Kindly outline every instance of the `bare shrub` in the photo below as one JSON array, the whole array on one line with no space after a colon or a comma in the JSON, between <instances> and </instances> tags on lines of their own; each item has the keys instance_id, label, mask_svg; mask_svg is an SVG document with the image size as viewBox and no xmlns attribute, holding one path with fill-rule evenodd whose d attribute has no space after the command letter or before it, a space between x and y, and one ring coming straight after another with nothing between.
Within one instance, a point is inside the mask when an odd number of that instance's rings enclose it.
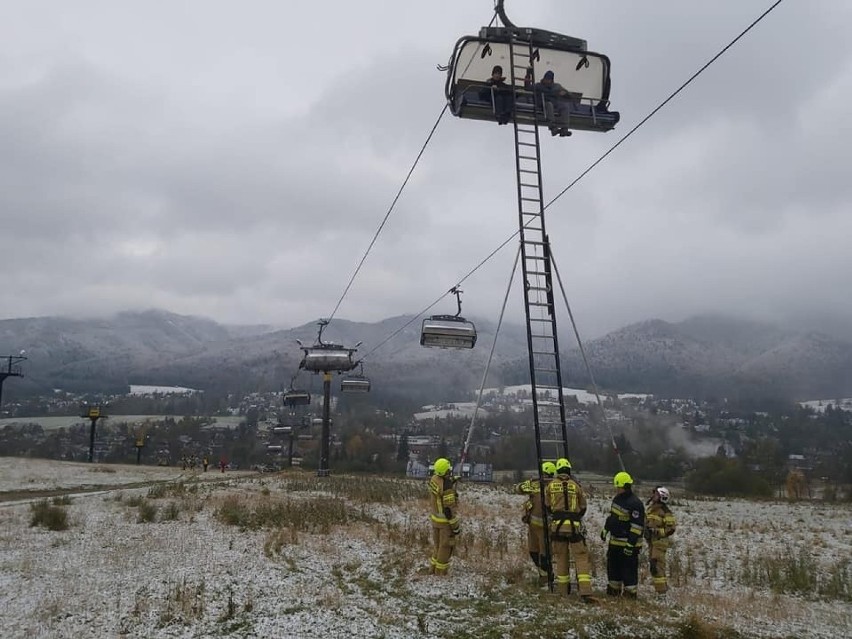
<instances>
[{"instance_id":1,"label":"bare shrub","mask_svg":"<svg viewBox=\"0 0 852 639\"><path fill-rule=\"evenodd\" d=\"M30 527L40 526L53 531L67 530L69 526L67 513L65 509L61 507L52 505L46 500L42 500L30 505L31 512Z\"/></svg>"},{"instance_id":2,"label":"bare shrub","mask_svg":"<svg viewBox=\"0 0 852 639\"><path fill-rule=\"evenodd\" d=\"M156 505L144 500L140 502L136 523L150 523L155 522L158 509Z\"/></svg>"}]
</instances>

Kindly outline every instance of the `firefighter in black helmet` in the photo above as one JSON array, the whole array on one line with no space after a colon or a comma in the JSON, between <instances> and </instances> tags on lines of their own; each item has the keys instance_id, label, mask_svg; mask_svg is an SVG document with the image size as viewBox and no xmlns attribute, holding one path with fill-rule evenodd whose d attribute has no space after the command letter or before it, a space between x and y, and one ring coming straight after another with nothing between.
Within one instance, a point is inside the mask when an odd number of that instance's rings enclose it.
<instances>
[{"instance_id":1,"label":"firefighter in black helmet","mask_svg":"<svg viewBox=\"0 0 852 639\"><path fill-rule=\"evenodd\" d=\"M607 595L614 596L622 595L636 599L638 586L638 555L641 548L645 518L644 503L632 493L633 478L626 472L622 471L615 475L613 482L617 492L611 504L611 511L601 532L601 541L606 541L609 533L609 542L607 552L607 572L608 576Z\"/></svg>"}]
</instances>

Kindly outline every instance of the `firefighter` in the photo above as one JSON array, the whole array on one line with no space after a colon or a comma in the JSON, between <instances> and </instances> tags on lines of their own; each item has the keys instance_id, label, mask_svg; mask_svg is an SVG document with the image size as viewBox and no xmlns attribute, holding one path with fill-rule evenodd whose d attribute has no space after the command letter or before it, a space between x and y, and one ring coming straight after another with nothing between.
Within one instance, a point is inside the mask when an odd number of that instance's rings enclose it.
<instances>
[{"instance_id":1,"label":"firefighter","mask_svg":"<svg viewBox=\"0 0 852 639\"><path fill-rule=\"evenodd\" d=\"M526 495L527 499L524 505L524 513L522 520L527 526L528 553L538 571L539 585L547 584L550 560L546 552L544 530L545 521L542 500L542 481L545 488L556 472L556 466L553 462L547 461L541 465L541 480L537 478L529 479L515 486L515 492Z\"/></svg>"},{"instance_id":2,"label":"firefighter","mask_svg":"<svg viewBox=\"0 0 852 639\"><path fill-rule=\"evenodd\" d=\"M671 544L671 536L675 533L676 527L675 517L668 505L670 498L670 491L665 486L656 486L647 504L645 527L644 535L649 544L650 570L655 591L659 594L667 593L668 587L666 573L666 554Z\"/></svg>"},{"instance_id":3,"label":"firefighter","mask_svg":"<svg viewBox=\"0 0 852 639\"><path fill-rule=\"evenodd\" d=\"M431 478L429 484L431 504L431 512L430 516L433 536L433 553L430 559L433 574L440 575L446 575L457 537L460 532L459 519L456 513L457 497L455 485L457 480L451 475L452 465L447 458L438 458L434 464L434 474Z\"/></svg>"},{"instance_id":4,"label":"firefighter","mask_svg":"<svg viewBox=\"0 0 852 639\"><path fill-rule=\"evenodd\" d=\"M632 491L633 479L627 472L621 471L614 476L613 482L617 492L611 504L611 510L601 534L602 541L606 541L609 533L609 542L607 552L607 571L608 577L607 594L611 596L622 596L636 599L638 587L638 554L641 549L645 517L644 504Z\"/></svg>"},{"instance_id":5,"label":"firefighter","mask_svg":"<svg viewBox=\"0 0 852 639\"><path fill-rule=\"evenodd\" d=\"M561 458L556 462L556 477L547 485L547 501L550 520L550 535L552 552L556 560L555 579L557 593L566 596L570 593L570 560L573 555L576 570L579 593L584 601L591 602L591 563L585 539L585 529L582 520L587 508L587 501L582 487L572 476L572 467L569 459Z\"/></svg>"}]
</instances>

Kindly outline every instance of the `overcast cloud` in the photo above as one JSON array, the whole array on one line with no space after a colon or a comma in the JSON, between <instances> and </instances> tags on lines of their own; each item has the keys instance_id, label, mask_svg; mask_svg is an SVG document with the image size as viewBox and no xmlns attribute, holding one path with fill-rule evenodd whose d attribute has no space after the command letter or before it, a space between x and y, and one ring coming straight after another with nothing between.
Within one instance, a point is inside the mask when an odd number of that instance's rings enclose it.
<instances>
[{"instance_id":1,"label":"overcast cloud","mask_svg":"<svg viewBox=\"0 0 852 639\"><path fill-rule=\"evenodd\" d=\"M331 312L443 105L444 76L434 66L446 62L456 38L476 32L491 19L491 0L287 2L30 0L0 3L0 249L3 259L0 318L57 314L90 315L155 307L232 323L302 324ZM849 178L852 2L788 0L547 212L547 222L560 270L582 329L591 336L650 316L676 320L695 313L716 312L762 318L804 316L811 310L852 316L849 290L852 182ZM366 321L421 311L517 229L511 128L446 116L337 317ZM769 0L672 0L632 3L615 0L507 0L507 11L517 24L547 28L587 39L590 49L610 55L613 67L612 104L623 116L615 132L543 141L545 194L551 198L768 6ZM496 319L517 246L514 241L464 284L464 314ZM513 317L522 312L519 291L515 292ZM434 312L455 310L447 298Z\"/></svg>"}]
</instances>

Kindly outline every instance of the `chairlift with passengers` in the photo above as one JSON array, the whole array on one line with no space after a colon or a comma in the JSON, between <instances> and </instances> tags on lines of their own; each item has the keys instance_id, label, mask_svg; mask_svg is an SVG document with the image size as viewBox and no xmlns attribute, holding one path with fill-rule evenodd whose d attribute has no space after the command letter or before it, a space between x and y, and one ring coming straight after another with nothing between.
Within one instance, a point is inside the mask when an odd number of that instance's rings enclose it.
<instances>
[{"instance_id":1,"label":"chairlift with passengers","mask_svg":"<svg viewBox=\"0 0 852 639\"><path fill-rule=\"evenodd\" d=\"M325 372L344 372L352 370L358 363L352 358L361 342L351 349L338 344L322 342L322 332L328 324L328 320L321 320L317 342L312 346L303 346L297 341L305 354L298 368L316 373Z\"/></svg>"},{"instance_id":2,"label":"chairlift with passengers","mask_svg":"<svg viewBox=\"0 0 852 639\"><path fill-rule=\"evenodd\" d=\"M482 27L478 36L464 36L457 41L447 66L445 93L451 111L456 117L499 122L498 106L501 99L512 103L514 90L514 116L517 123L551 127L553 109L536 85L551 71L555 81L568 92L559 102L564 127L570 129L605 132L614 128L620 117L619 112L609 111L610 79L610 59L605 55L589 51L585 40L545 30L515 26L506 16L502 0L498 0L496 10L504 25L500 27ZM487 84L496 65L502 68L506 85L501 88Z\"/></svg>"},{"instance_id":3,"label":"chairlift with passengers","mask_svg":"<svg viewBox=\"0 0 852 639\"><path fill-rule=\"evenodd\" d=\"M420 344L426 347L465 349L474 348L477 337L475 325L461 316L461 290L456 286L449 291L457 296L458 312L454 315L435 315L423 320L421 329Z\"/></svg>"},{"instance_id":4,"label":"chairlift with passengers","mask_svg":"<svg viewBox=\"0 0 852 639\"><path fill-rule=\"evenodd\" d=\"M291 378L290 389L284 392L283 399L283 405L290 408L310 405L311 401L311 396L308 391L295 388L295 383L298 373Z\"/></svg>"},{"instance_id":5,"label":"chairlift with passengers","mask_svg":"<svg viewBox=\"0 0 852 639\"><path fill-rule=\"evenodd\" d=\"M352 374L345 377L341 380L341 392L346 393L363 393L370 392L371 388L371 381L363 374L363 362L358 362L359 370L358 374Z\"/></svg>"}]
</instances>

